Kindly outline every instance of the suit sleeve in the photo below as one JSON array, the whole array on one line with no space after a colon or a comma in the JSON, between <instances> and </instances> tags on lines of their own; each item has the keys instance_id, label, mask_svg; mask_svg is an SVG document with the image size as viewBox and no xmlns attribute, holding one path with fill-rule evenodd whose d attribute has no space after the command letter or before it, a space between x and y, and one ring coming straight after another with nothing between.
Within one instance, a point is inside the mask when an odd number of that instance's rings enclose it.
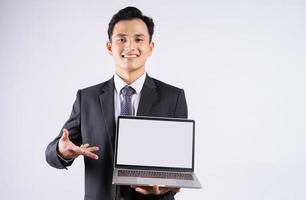
<instances>
[{"instance_id":1,"label":"suit sleeve","mask_svg":"<svg viewBox=\"0 0 306 200\"><path fill-rule=\"evenodd\" d=\"M70 117L66 122L61 130L59 135L47 146L45 153L48 164L56 168L61 169L65 168L73 163L73 160L67 162L58 156L58 142L62 135L62 129L64 128L68 129L69 133L69 139L76 145L81 145L82 143L80 121L81 123L81 107L80 109L81 101L81 94L80 89L77 93L77 96L75 101L73 107Z\"/></svg>"},{"instance_id":2,"label":"suit sleeve","mask_svg":"<svg viewBox=\"0 0 306 200\"><path fill-rule=\"evenodd\" d=\"M185 90L181 89L178 95L176 104L175 109L174 117L175 116L177 118L188 118L188 113L187 104L184 91Z\"/></svg>"}]
</instances>

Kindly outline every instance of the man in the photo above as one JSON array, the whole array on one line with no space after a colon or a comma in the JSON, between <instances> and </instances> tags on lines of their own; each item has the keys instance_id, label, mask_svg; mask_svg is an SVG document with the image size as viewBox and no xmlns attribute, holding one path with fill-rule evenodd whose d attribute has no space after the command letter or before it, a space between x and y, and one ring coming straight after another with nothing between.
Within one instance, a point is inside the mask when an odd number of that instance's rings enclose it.
<instances>
[{"instance_id":1,"label":"man","mask_svg":"<svg viewBox=\"0 0 306 200\"><path fill-rule=\"evenodd\" d=\"M154 24L152 19L143 15L141 11L134 7L126 7L113 16L109 24L108 31L109 40L106 45L107 51L114 58L115 66L115 72L114 77L107 81L97 85L87 88L78 91L71 115L67 122L65 123L61 132L48 146L46 150L46 158L48 163L55 168L63 169L72 164L74 159L81 155L84 155L85 169L85 200L92 200L135 199L174 199L175 193L179 191L179 188L169 188L156 186L150 187L128 186L117 186L112 185L114 146L116 119L119 115L128 111L133 115L144 116L174 117L181 118L187 118L187 107L184 92L183 90L154 79L147 75L145 71L145 64L147 59L152 53L154 46L152 41L152 37L154 30ZM131 141L131 145L137 145L137 141Z\"/></svg>"}]
</instances>

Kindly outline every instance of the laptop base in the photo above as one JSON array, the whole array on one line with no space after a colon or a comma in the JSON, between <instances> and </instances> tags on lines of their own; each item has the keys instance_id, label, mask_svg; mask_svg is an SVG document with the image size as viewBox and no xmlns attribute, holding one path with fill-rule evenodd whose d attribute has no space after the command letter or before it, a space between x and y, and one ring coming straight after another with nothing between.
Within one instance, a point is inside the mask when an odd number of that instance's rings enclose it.
<instances>
[{"instance_id":1,"label":"laptop base","mask_svg":"<svg viewBox=\"0 0 306 200\"><path fill-rule=\"evenodd\" d=\"M194 173L190 173L194 179L192 180L180 180L176 179L152 178L137 177L123 176L118 176L118 170L121 170L116 168L115 167L113 178L113 184L120 185L149 186L158 185L162 187L186 188L195 188L200 189L201 185L198 180Z\"/></svg>"}]
</instances>

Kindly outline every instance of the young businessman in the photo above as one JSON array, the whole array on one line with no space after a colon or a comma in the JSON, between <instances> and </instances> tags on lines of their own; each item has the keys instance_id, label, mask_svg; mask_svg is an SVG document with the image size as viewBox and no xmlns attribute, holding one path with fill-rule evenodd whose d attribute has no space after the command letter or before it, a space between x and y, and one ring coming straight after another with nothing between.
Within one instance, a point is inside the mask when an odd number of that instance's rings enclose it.
<instances>
[{"instance_id":1,"label":"young businessman","mask_svg":"<svg viewBox=\"0 0 306 200\"><path fill-rule=\"evenodd\" d=\"M78 91L70 117L64 125L62 130L58 136L49 144L46 150L46 157L47 161L51 166L61 169L71 165L74 159L81 155L84 155L85 169L85 195L84 199L88 200L139 199L143 199L147 200L152 199L174 199L175 193L179 191L179 188L174 188L160 187L156 185L152 187L128 186L114 186L112 182L115 130L116 125L115 121L119 114L125 113L128 107L129 115L168 117L187 118L187 106L183 90L167 84L153 78L146 74L145 65L147 58L151 55L154 48L152 37L154 30L154 24L152 19L143 15L141 11L134 7L126 7L114 15L109 23L108 32L109 40L106 45L107 51L114 58L115 68L115 74L111 79L100 84L83 89ZM137 141L132 141L130 145L137 145Z\"/></svg>"}]
</instances>

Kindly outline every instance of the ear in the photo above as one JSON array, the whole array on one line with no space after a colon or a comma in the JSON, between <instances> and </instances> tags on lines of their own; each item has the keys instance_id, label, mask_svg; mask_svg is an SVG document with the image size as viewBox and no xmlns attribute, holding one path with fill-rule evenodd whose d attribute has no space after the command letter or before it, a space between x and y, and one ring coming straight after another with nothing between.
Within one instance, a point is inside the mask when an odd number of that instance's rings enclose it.
<instances>
[{"instance_id":1,"label":"ear","mask_svg":"<svg viewBox=\"0 0 306 200\"><path fill-rule=\"evenodd\" d=\"M152 55L154 47L155 47L155 44L152 40L149 45L150 51L150 57Z\"/></svg>"},{"instance_id":2,"label":"ear","mask_svg":"<svg viewBox=\"0 0 306 200\"><path fill-rule=\"evenodd\" d=\"M106 46L107 52L110 53L108 54L112 56L113 55L112 52L112 44L109 40L106 44Z\"/></svg>"}]
</instances>

